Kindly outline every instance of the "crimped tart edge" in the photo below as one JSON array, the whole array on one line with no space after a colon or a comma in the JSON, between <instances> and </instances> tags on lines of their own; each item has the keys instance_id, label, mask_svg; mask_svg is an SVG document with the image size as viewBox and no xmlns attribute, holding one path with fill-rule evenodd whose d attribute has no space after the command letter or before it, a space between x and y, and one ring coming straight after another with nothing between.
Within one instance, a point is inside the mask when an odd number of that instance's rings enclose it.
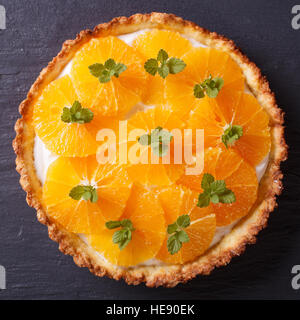
<instances>
[{"instance_id":1,"label":"crimped tart edge","mask_svg":"<svg viewBox=\"0 0 300 320\"><path fill-rule=\"evenodd\" d=\"M245 56L235 45L233 41L204 29L191 22L171 14L153 12L149 14L136 14L130 17L122 17L114 18L111 22L97 25L93 30L80 31L75 40L66 40L61 51L41 72L39 76L28 92L27 98L20 104L19 111L22 116L15 124L16 137L12 143L16 154L16 168L20 175L20 183L27 195L26 200L29 205L37 210L37 217L39 221L47 226L50 239L59 243L59 248L63 253L73 256L74 262L81 267L86 267L97 276L106 276L118 280L122 278L129 284L138 284L143 282L150 287L156 287L160 286L173 287L180 283L184 283L200 274L207 275L216 267L228 264L233 257L239 255L244 251L247 244L255 243L258 232L266 226L269 214L277 206L276 197L282 190L282 174L280 170L280 162L287 158L287 146L284 138L283 113L276 103L274 94L270 90L268 81L261 73L258 67ZM32 112L33 105L45 86L56 78L82 45L94 37L125 34L148 28L157 28L173 30L195 39L204 44L227 52L239 65L243 71L250 89L270 117L271 136L272 142L268 166L259 186L258 197L257 201L250 213L237 224L230 233L198 259L192 262L181 265L159 266L140 266L132 268L121 268L103 260L77 236L67 231L48 217L42 199L42 187L35 170L33 153L35 132L29 122Z\"/></svg>"}]
</instances>

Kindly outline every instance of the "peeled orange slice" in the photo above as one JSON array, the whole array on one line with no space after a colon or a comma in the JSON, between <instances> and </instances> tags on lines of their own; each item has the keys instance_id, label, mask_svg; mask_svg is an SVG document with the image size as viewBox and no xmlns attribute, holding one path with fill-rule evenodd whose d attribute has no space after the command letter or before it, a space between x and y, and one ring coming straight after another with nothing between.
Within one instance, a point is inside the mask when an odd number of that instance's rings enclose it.
<instances>
[{"instance_id":1,"label":"peeled orange slice","mask_svg":"<svg viewBox=\"0 0 300 320\"><path fill-rule=\"evenodd\" d=\"M132 106L133 106L142 99L140 97L145 87L146 74L143 67L143 60L140 54L133 48L129 46L124 42L116 37L111 36L103 38L93 39L84 45L76 54L73 61L71 72L71 76L81 101L92 108L98 109L104 115L113 116L126 114ZM98 78L94 76L90 73L89 66L98 63L103 64L109 59L114 59L116 63L122 63L128 68L117 77L112 76L110 81L105 83L101 83Z\"/></svg>"},{"instance_id":2,"label":"peeled orange slice","mask_svg":"<svg viewBox=\"0 0 300 320\"><path fill-rule=\"evenodd\" d=\"M186 186L199 193L203 192L201 185L202 178L204 173L209 173L217 180L224 180L227 188L233 191L235 195L236 201L230 204L224 203L213 204L211 201L208 208L216 215L217 226L222 226L227 225L248 214L256 200L257 196L258 183L255 171L251 165L249 164L235 152L232 150L226 150L219 148L210 148L205 150L204 161L204 169L202 175L184 175L176 182Z\"/></svg>"},{"instance_id":3,"label":"peeled orange slice","mask_svg":"<svg viewBox=\"0 0 300 320\"><path fill-rule=\"evenodd\" d=\"M188 122L188 127L194 129L204 129L204 141L205 147L226 147L221 136L226 135L226 129L237 125L242 128L242 135L230 145L229 143L227 147L236 151L247 161L254 166L258 165L265 157L270 150L271 142L269 125L269 118L267 114L259 104L256 98L249 94L243 93L234 94L231 99L225 99L221 100L206 98L200 99L197 105L193 110Z\"/></svg>"},{"instance_id":4,"label":"peeled orange slice","mask_svg":"<svg viewBox=\"0 0 300 320\"><path fill-rule=\"evenodd\" d=\"M91 235L89 239L90 244L111 263L121 266L132 266L143 262L154 257L160 248L165 237L165 232L166 228L163 210L157 197L154 193L140 186L134 185L124 213L119 220L126 219L130 219L133 225L132 238L128 245L122 251L112 240L115 229L111 230L104 228L99 233Z\"/></svg>"},{"instance_id":5,"label":"peeled orange slice","mask_svg":"<svg viewBox=\"0 0 300 320\"><path fill-rule=\"evenodd\" d=\"M229 96L236 91L244 91L244 77L240 68L232 59L228 54L222 51L211 48L200 48L194 48L181 57L182 59L187 65L185 69L174 77L170 77L166 83L166 97L167 103L171 105L175 112L179 114L182 117L186 116L198 103L201 99L194 97L194 85L201 83L211 75L212 78L219 77L223 79L224 84L216 99L219 101Z\"/></svg>"},{"instance_id":6,"label":"peeled orange slice","mask_svg":"<svg viewBox=\"0 0 300 320\"><path fill-rule=\"evenodd\" d=\"M90 109L93 113L93 119L87 123L65 123L61 118L64 108L70 108L76 100L81 102L68 75L67 75L50 83L44 90L34 107L33 118L33 123L36 133L52 153L65 156L86 156L96 153L98 145L96 141L96 137L98 130L112 126L113 118L103 117L95 112L95 110L90 108L82 103L82 107Z\"/></svg>"},{"instance_id":7,"label":"peeled orange slice","mask_svg":"<svg viewBox=\"0 0 300 320\"><path fill-rule=\"evenodd\" d=\"M177 32L170 31L164 30L150 30L152 31L146 32L139 36L134 40L133 45L139 52L143 54L144 58L143 64L147 60L151 58L156 58L158 53L160 49L164 49L168 53L169 57L174 57L179 58L192 48L191 44L188 40L184 38ZM161 104L165 102L165 89L164 91L165 82L170 78L176 77L170 73L166 79L161 78L158 74L154 75L156 76L148 75L147 90L145 90L143 97L143 102L148 105L157 104Z\"/></svg>"},{"instance_id":8,"label":"peeled orange slice","mask_svg":"<svg viewBox=\"0 0 300 320\"><path fill-rule=\"evenodd\" d=\"M166 222L167 226L175 222L180 215L189 215L191 223L188 227L184 229L189 238L188 242L183 243L181 249L176 253L172 255L168 250L167 245L167 236L156 257L156 258L170 264L182 264L186 262L194 260L207 250L214 236L216 227L216 218L212 211L212 208L200 208L196 206L197 202L197 193L181 186L174 185L159 190L159 195L165 214Z\"/></svg>"},{"instance_id":9,"label":"peeled orange slice","mask_svg":"<svg viewBox=\"0 0 300 320\"><path fill-rule=\"evenodd\" d=\"M88 234L97 232L102 229L106 220L115 219L119 218L123 213L131 188L131 183L125 170L120 166L108 164L99 166L94 155L86 158L66 158L60 157L49 166L45 183L43 187L43 199L47 209L49 216L58 222L71 232ZM94 203L89 200L75 200L69 196L71 190L78 185L92 186L96 189L98 197L98 201Z\"/></svg>"},{"instance_id":10,"label":"peeled orange slice","mask_svg":"<svg viewBox=\"0 0 300 320\"><path fill-rule=\"evenodd\" d=\"M176 142L174 137L168 146L170 152L166 155L161 157L155 155L151 146L139 144L138 140L141 135L146 134L150 135L153 130L159 127L170 132L173 129L178 129L182 128L183 124L181 120L172 114L172 111L166 107L162 106L157 106L157 107L138 112L128 121L128 134L129 140L126 141L128 150L128 165L127 170L131 179L145 185L154 185L158 186L169 185L173 183L182 175L184 168L183 164L175 164L174 159L174 149ZM134 133L136 130L136 134L130 139L130 132ZM120 145L124 144L124 141L120 141Z\"/></svg>"}]
</instances>

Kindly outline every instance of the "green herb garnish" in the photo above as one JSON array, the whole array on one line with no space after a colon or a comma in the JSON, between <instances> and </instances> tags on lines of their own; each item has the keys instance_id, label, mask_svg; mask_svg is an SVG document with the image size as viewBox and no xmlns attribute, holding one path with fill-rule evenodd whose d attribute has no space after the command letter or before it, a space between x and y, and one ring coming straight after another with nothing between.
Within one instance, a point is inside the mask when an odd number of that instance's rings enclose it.
<instances>
[{"instance_id":1,"label":"green herb garnish","mask_svg":"<svg viewBox=\"0 0 300 320\"><path fill-rule=\"evenodd\" d=\"M145 70L150 74L154 76L155 76L157 72L162 78L166 78L170 72L171 75L172 74L176 74L182 71L186 66L186 64L180 59L173 57L169 58L168 54L165 50L161 49L159 51L156 59L152 58L146 61L144 65Z\"/></svg>"},{"instance_id":2,"label":"green herb garnish","mask_svg":"<svg viewBox=\"0 0 300 320\"><path fill-rule=\"evenodd\" d=\"M88 123L92 120L94 115L92 111L90 109L82 107L79 101L74 101L74 102L71 108L65 107L64 106L63 111L61 115L61 119L63 122L70 123L76 123L81 124Z\"/></svg>"},{"instance_id":3,"label":"green herb garnish","mask_svg":"<svg viewBox=\"0 0 300 320\"><path fill-rule=\"evenodd\" d=\"M156 129L152 130L151 134L145 134L141 136L138 138L138 142L142 145L147 146L151 146L151 149L153 153L157 156L161 157L165 156L168 152L170 143L173 138L173 136L169 131L164 129L161 127L157 127Z\"/></svg>"},{"instance_id":4,"label":"green herb garnish","mask_svg":"<svg viewBox=\"0 0 300 320\"><path fill-rule=\"evenodd\" d=\"M167 246L168 250L172 255L176 253L181 249L182 245L182 243L188 242L190 240L188 235L183 229L188 227L190 224L190 217L187 215L182 215L180 216L179 216L175 223L168 225L167 230L168 234L170 235L167 241Z\"/></svg>"},{"instance_id":5,"label":"green herb garnish","mask_svg":"<svg viewBox=\"0 0 300 320\"><path fill-rule=\"evenodd\" d=\"M221 78L217 77L213 79L211 75L201 83L194 86L194 96L197 98L202 98L206 95L211 98L216 98L219 92L223 86L225 81Z\"/></svg>"},{"instance_id":6,"label":"green herb garnish","mask_svg":"<svg viewBox=\"0 0 300 320\"><path fill-rule=\"evenodd\" d=\"M112 59L108 59L104 64L96 63L88 67L90 71L91 74L97 78L98 78L101 83L106 83L110 81L113 76L117 77L118 78L122 72L123 72L127 69L126 65L125 65L121 63L117 63Z\"/></svg>"},{"instance_id":7,"label":"green herb garnish","mask_svg":"<svg viewBox=\"0 0 300 320\"><path fill-rule=\"evenodd\" d=\"M82 199L88 201L89 199L92 203L96 203L98 199L98 195L96 190L97 189L92 186L79 185L73 188L72 188L69 194L70 197L75 200L79 200Z\"/></svg>"},{"instance_id":8,"label":"green herb garnish","mask_svg":"<svg viewBox=\"0 0 300 320\"><path fill-rule=\"evenodd\" d=\"M121 227L121 229L116 231L113 235L113 239L112 237L113 243L114 243L119 245L119 249L122 250L128 245L132 238L132 231L134 231L133 225L131 221L128 219L124 219L120 221L112 221L106 222L105 226L109 229L113 229Z\"/></svg>"},{"instance_id":9,"label":"green herb garnish","mask_svg":"<svg viewBox=\"0 0 300 320\"><path fill-rule=\"evenodd\" d=\"M199 194L197 206L201 208L203 207L207 207L210 203L211 202L215 204L220 203L227 203L227 204L235 202L236 200L234 193L229 189L226 188L226 185L224 180L215 180L215 179L211 174L205 173L203 176L201 184L202 189L204 190L203 193Z\"/></svg>"},{"instance_id":10,"label":"green herb garnish","mask_svg":"<svg viewBox=\"0 0 300 320\"><path fill-rule=\"evenodd\" d=\"M243 130L242 126L236 125L230 125L224 132L224 133L222 136L222 141L226 147L227 149L228 147L229 146L233 146L238 139L243 135Z\"/></svg>"}]
</instances>

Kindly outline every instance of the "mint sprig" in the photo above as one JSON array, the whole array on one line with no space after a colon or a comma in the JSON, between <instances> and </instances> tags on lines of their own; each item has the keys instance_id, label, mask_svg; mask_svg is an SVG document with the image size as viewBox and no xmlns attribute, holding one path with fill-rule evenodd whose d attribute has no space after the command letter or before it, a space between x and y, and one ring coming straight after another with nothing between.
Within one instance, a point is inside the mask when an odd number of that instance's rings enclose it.
<instances>
[{"instance_id":1,"label":"mint sprig","mask_svg":"<svg viewBox=\"0 0 300 320\"><path fill-rule=\"evenodd\" d=\"M177 218L177 219L175 223L171 224L168 225L167 229L167 233L170 235L167 241L167 246L168 250L172 255L176 253L181 249L182 245L182 243L186 243L190 240L188 234L183 229L188 227L190 224L190 217L187 215L182 215Z\"/></svg>"},{"instance_id":2,"label":"mint sprig","mask_svg":"<svg viewBox=\"0 0 300 320\"><path fill-rule=\"evenodd\" d=\"M228 203L226 204L232 203L236 201L235 195L231 190L226 188L226 185L224 180L215 180L215 179L211 174L205 173L203 176L201 184L202 190L203 188L203 193L199 194L197 206L201 207L200 208L209 206L210 202L215 203L213 204L222 203Z\"/></svg>"},{"instance_id":3,"label":"mint sprig","mask_svg":"<svg viewBox=\"0 0 300 320\"><path fill-rule=\"evenodd\" d=\"M216 77L213 79L211 74L209 78L205 79L202 83L194 85L194 96L197 98L202 98L206 95L211 98L216 98L217 96L224 84L224 80L222 78Z\"/></svg>"},{"instance_id":4,"label":"mint sprig","mask_svg":"<svg viewBox=\"0 0 300 320\"><path fill-rule=\"evenodd\" d=\"M153 130L152 131L150 135L149 134L145 134L141 136L138 138L138 142L142 145L147 146L151 146L152 153L159 157L163 157L167 154L169 149L169 145L173 138L173 136L169 131L162 128L162 127L158 127Z\"/></svg>"},{"instance_id":5,"label":"mint sprig","mask_svg":"<svg viewBox=\"0 0 300 320\"><path fill-rule=\"evenodd\" d=\"M176 74L182 71L186 66L186 65L183 60L173 57L169 58L168 54L165 50L161 49L159 51L156 59L152 58L146 61L144 65L145 70L150 74L154 76L155 76L157 72L164 80L169 74Z\"/></svg>"},{"instance_id":6,"label":"mint sprig","mask_svg":"<svg viewBox=\"0 0 300 320\"><path fill-rule=\"evenodd\" d=\"M96 190L97 189L92 186L79 185L73 188L72 188L69 194L70 197L75 200L79 200L82 199L88 201L89 199L92 203L96 203L98 200L98 195Z\"/></svg>"},{"instance_id":7,"label":"mint sprig","mask_svg":"<svg viewBox=\"0 0 300 320\"><path fill-rule=\"evenodd\" d=\"M104 64L96 63L88 67L91 74L95 77L99 79L100 83L106 83L110 81L113 76L117 77L118 78L122 72L123 72L127 69L126 65L125 65L121 63L116 63L114 59L108 59Z\"/></svg>"},{"instance_id":8,"label":"mint sprig","mask_svg":"<svg viewBox=\"0 0 300 320\"><path fill-rule=\"evenodd\" d=\"M63 111L61 115L61 119L63 122L70 123L75 123L82 124L91 122L94 116L93 112L89 109L87 108L83 108L79 101L74 101L74 102L71 108L65 107L64 106Z\"/></svg>"},{"instance_id":9,"label":"mint sprig","mask_svg":"<svg viewBox=\"0 0 300 320\"><path fill-rule=\"evenodd\" d=\"M226 148L233 146L238 139L243 136L243 130L242 126L236 125L230 125L224 132L224 133L222 136L222 141L226 147Z\"/></svg>"},{"instance_id":10,"label":"mint sprig","mask_svg":"<svg viewBox=\"0 0 300 320\"><path fill-rule=\"evenodd\" d=\"M120 221L112 221L106 222L105 226L109 229L121 228L122 229L116 231L113 235L113 239L112 237L113 243L114 243L119 245L119 249L122 250L128 245L132 238L132 231L134 231L133 225L130 219L124 219Z\"/></svg>"}]
</instances>

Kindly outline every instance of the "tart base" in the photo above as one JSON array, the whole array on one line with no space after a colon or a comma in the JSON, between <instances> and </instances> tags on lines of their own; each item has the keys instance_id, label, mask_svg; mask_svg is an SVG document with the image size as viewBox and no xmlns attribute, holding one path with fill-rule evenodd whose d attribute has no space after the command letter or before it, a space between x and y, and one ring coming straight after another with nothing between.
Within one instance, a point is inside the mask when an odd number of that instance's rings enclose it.
<instances>
[{"instance_id":1,"label":"tart base","mask_svg":"<svg viewBox=\"0 0 300 320\"><path fill-rule=\"evenodd\" d=\"M48 227L49 238L59 243L59 248L63 253L73 256L74 262L81 267L87 267L91 272L100 277L105 276L118 280L122 278L129 284L138 284L143 282L150 287L156 287L160 286L173 287L180 283L184 283L200 274L207 275L216 267L228 264L233 257L239 255L244 251L247 244L255 243L258 232L266 226L269 214L277 206L276 197L282 190L282 174L280 170L280 162L287 158L287 146L284 138L283 113L276 103L274 95L271 91L267 80L262 75L258 67L245 56L235 45L233 41L204 29L193 23L171 14L159 13L154 12L150 14L137 14L130 17L123 17L115 18L111 22L98 25L92 30L81 31L74 40L66 40L61 51L42 71L30 90L25 100L20 104L19 111L22 117L15 124L16 137L13 144L16 155L16 168L20 175L20 183L27 195L27 203L37 210L37 219ZM239 222L223 239L195 261L181 265L159 266L139 266L125 269L111 264L103 259L77 236L67 231L48 216L42 198L42 186L36 174L33 151L35 134L31 122L33 107L43 88L56 78L82 45L94 37L101 37L111 35L119 35L134 32L146 28L158 28L177 31L206 45L227 52L241 68L245 76L247 84L254 95L270 117L271 138L272 142L268 166L264 175L259 184L258 198L250 213Z\"/></svg>"}]
</instances>

